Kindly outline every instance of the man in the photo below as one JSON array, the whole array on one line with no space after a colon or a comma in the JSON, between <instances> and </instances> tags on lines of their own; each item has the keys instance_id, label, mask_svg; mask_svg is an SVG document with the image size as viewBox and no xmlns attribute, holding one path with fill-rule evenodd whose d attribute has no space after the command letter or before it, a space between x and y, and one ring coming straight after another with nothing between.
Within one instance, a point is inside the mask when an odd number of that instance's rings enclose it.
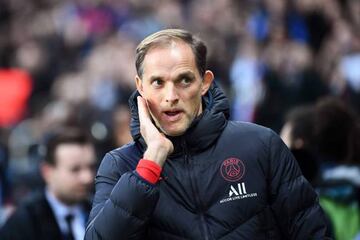
<instances>
[{"instance_id":1,"label":"man","mask_svg":"<svg viewBox=\"0 0 360 240\"><path fill-rule=\"evenodd\" d=\"M291 151L293 155L297 161L304 177L315 187L318 183L320 171L319 160L316 153L316 140L314 128L315 124L314 117L315 111L313 106L298 106L292 109L286 114L285 121L280 133L280 136L284 142Z\"/></svg>"},{"instance_id":2,"label":"man","mask_svg":"<svg viewBox=\"0 0 360 240\"><path fill-rule=\"evenodd\" d=\"M45 192L32 196L19 206L15 212L5 224L0 232L0 239L5 240L20 240L24 239L31 240L79 240L84 238L85 230L85 226L90 208L88 201L94 181L95 153L93 144L86 134L79 129L69 128L65 128L51 136L47 144L45 160L42 164L41 169L41 173L46 183Z\"/></svg>"},{"instance_id":3,"label":"man","mask_svg":"<svg viewBox=\"0 0 360 240\"><path fill-rule=\"evenodd\" d=\"M96 177L96 192L85 239L235 239L324 239L326 229L323 218L323 213L318 204L316 194L302 175L294 159L277 135L270 130L250 123L233 122L228 120L229 107L227 99L221 91L213 82L214 77L212 72L206 69L206 48L203 42L186 31L170 29L158 32L144 39L137 48L136 59L137 75L135 79L137 90L129 100L132 113L131 129L134 142L108 153L102 161Z\"/></svg>"}]
</instances>

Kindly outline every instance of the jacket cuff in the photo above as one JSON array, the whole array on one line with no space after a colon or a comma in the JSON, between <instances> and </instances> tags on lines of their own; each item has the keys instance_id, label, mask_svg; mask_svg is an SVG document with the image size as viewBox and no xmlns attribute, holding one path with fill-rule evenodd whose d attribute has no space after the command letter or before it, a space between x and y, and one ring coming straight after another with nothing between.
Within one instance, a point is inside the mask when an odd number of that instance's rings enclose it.
<instances>
[{"instance_id":1,"label":"jacket cuff","mask_svg":"<svg viewBox=\"0 0 360 240\"><path fill-rule=\"evenodd\" d=\"M138 164L136 168L136 172L139 173L137 174L147 181L152 184L154 184L158 182L160 178L160 176L162 169L158 164L153 161L144 159L141 159Z\"/></svg>"}]
</instances>

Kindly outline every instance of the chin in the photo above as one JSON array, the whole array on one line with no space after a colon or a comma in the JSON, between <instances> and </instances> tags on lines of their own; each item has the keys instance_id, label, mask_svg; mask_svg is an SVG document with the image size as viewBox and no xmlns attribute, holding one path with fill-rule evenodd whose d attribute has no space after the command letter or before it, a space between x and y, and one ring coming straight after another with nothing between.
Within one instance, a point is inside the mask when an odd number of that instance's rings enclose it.
<instances>
[{"instance_id":1,"label":"chin","mask_svg":"<svg viewBox=\"0 0 360 240\"><path fill-rule=\"evenodd\" d=\"M182 129L167 130L163 129L162 130L165 134L165 135L169 136L174 137L180 136L184 134L186 130Z\"/></svg>"},{"instance_id":2,"label":"chin","mask_svg":"<svg viewBox=\"0 0 360 240\"><path fill-rule=\"evenodd\" d=\"M167 136L175 137L180 136L184 134L184 132L174 132L176 133L169 132L171 133L166 133Z\"/></svg>"}]
</instances>

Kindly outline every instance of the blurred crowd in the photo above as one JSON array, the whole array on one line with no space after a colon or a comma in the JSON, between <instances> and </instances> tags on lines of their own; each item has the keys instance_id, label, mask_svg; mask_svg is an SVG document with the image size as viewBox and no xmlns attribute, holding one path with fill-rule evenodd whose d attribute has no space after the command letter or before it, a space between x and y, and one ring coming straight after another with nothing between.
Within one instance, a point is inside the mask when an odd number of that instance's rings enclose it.
<instances>
[{"instance_id":1,"label":"blurred crowd","mask_svg":"<svg viewBox=\"0 0 360 240\"><path fill-rule=\"evenodd\" d=\"M169 0L2 0L0 4L0 186L0 224L15 205L29 193L43 184L38 169L43 153L47 135L55 128L62 125L81 126L91 135L96 147L97 159L101 159L105 152L130 141L129 126L130 116L127 104L128 97L135 88L134 82L135 70L134 62L136 45L147 35L164 28L184 28L203 38L208 46L208 68L214 71L216 81L225 91L231 102L231 119L254 122L269 127L279 133L283 128L284 137L298 159L317 159L298 163L316 187L325 185L332 179L334 167L345 166L342 170L344 175L355 175L349 186L359 189L360 183L359 160L358 115L360 111L360 0L354 0ZM291 121L302 123L299 132L308 134L291 144L289 138L295 128ZM346 204L359 204L359 192L351 201L347 199ZM354 218L358 221L353 234L360 231L359 211ZM330 209L329 198L324 197L321 202ZM342 232L338 233L334 226L334 235L341 236ZM325 187L318 192L327 192ZM305 150L298 154L300 148Z\"/></svg>"}]
</instances>

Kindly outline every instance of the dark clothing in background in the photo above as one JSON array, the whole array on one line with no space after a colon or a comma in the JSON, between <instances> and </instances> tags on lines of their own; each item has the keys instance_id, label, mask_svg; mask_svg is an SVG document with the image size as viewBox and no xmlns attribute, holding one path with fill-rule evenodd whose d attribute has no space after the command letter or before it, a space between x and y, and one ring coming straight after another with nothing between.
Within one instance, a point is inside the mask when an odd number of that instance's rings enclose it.
<instances>
[{"instance_id":1,"label":"dark clothing in background","mask_svg":"<svg viewBox=\"0 0 360 240\"><path fill-rule=\"evenodd\" d=\"M38 193L31 196L27 199L20 205L12 216L8 220L5 224L0 231L0 240L66 240L61 231L54 214L44 193ZM90 205L85 203L83 208L90 212Z\"/></svg>"},{"instance_id":2,"label":"dark clothing in background","mask_svg":"<svg viewBox=\"0 0 360 240\"><path fill-rule=\"evenodd\" d=\"M8 154L8 149L5 145L0 142L0 206L4 205L8 199L10 195L10 191L8 178L7 173L9 153ZM1 131L0 133L1 135Z\"/></svg>"},{"instance_id":3,"label":"dark clothing in background","mask_svg":"<svg viewBox=\"0 0 360 240\"><path fill-rule=\"evenodd\" d=\"M284 117L289 110L294 107L297 106L309 104L316 102L319 98L325 96L329 93L329 89L324 83L318 73L312 69L307 69L298 73L293 76L284 76L284 74L271 69L267 69L264 75L263 83L265 95L263 100L257 105L254 116L254 122L272 129L276 132L280 132L281 129L284 123Z\"/></svg>"},{"instance_id":4,"label":"dark clothing in background","mask_svg":"<svg viewBox=\"0 0 360 240\"><path fill-rule=\"evenodd\" d=\"M220 89L213 85L204 99L205 110L184 135L170 138L174 145L174 153L169 156L163 167L162 180L156 185L150 184L141 178L134 170L146 147L140 135L135 93L130 100L132 115L132 134L135 141L121 148L111 151L104 158L96 176L96 192L85 239L174 239L319 239L324 239L326 230L323 212L318 203L318 198L311 186L304 178L294 158L279 137L271 130L254 124L228 121L228 102Z\"/></svg>"}]
</instances>

